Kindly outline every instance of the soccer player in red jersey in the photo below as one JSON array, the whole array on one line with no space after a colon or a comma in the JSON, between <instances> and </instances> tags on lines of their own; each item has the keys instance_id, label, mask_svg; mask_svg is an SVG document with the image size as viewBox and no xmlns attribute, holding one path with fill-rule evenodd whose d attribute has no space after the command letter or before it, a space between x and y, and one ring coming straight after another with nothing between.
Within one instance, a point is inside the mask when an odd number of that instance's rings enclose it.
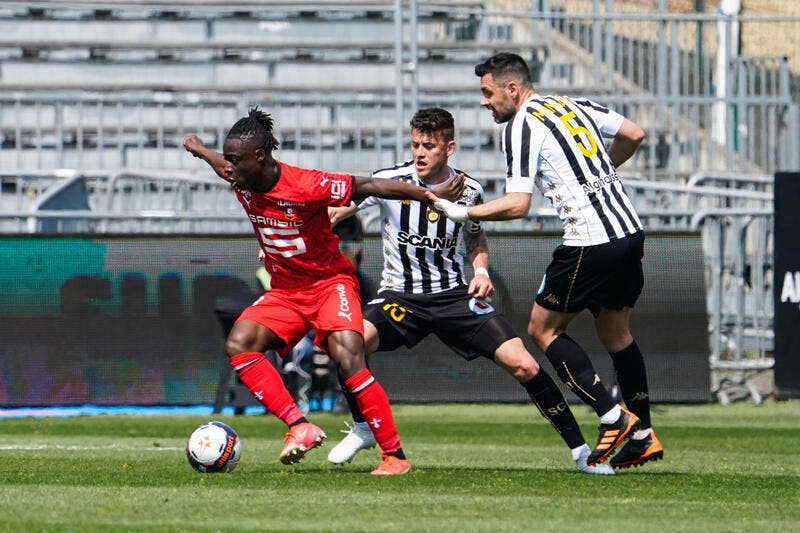
<instances>
[{"instance_id":1,"label":"soccer player in red jersey","mask_svg":"<svg viewBox=\"0 0 800 533\"><path fill-rule=\"evenodd\" d=\"M221 154L206 147L196 135L188 135L182 143L189 152L207 162L219 176L228 181L251 222L265 257L265 267L271 276L271 290L242 312L226 340L226 351L239 378L265 407L289 427L280 456L281 463L290 464L300 461L309 450L321 445L326 436L322 429L306 420L286 389L278 372L262 354L268 350L275 350L283 357L312 328L316 331L315 343L329 354L349 390L353 392L383 452L383 462L370 474L389 475L409 473L412 467L403 452L387 395L365 365L363 324L359 291L352 263L341 254L329 220L327 208L345 206L355 199L371 196L425 201L424 188L398 182L300 168L275 160L271 154L278 144L273 134L273 119L256 107L230 129ZM451 189L436 192L455 197L463 185L461 178L447 186Z\"/></svg>"}]
</instances>

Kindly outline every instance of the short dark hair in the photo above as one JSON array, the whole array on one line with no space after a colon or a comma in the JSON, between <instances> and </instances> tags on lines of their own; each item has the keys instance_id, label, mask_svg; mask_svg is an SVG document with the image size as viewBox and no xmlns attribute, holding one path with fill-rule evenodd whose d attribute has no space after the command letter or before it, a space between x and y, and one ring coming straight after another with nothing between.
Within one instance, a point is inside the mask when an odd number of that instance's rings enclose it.
<instances>
[{"instance_id":1,"label":"short dark hair","mask_svg":"<svg viewBox=\"0 0 800 533\"><path fill-rule=\"evenodd\" d=\"M355 214L338 222L333 228L334 233L339 236L340 242L340 250L344 251L345 248L352 250L354 259L356 264L356 269L360 266L363 256L363 246L360 244L363 239L363 226L360 219Z\"/></svg>"},{"instance_id":2,"label":"short dark hair","mask_svg":"<svg viewBox=\"0 0 800 533\"><path fill-rule=\"evenodd\" d=\"M482 77L487 74L491 74L496 81L506 82L512 79L521 83L526 86L532 86L532 79L530 69L525 60L520 56L516 54L502 52L491 57L486 61L475 66L475 76Z\"/></svg>"},{"instance_id":3,"label":"short dark hair","mask_svg":"<svg viewBox=\"0 0 800 533\"><path fill-rule=\"evenodd\" d=\"M451 113L444 109L436 107L432 107L419 110L415 113L410 122L411 128L423 133L429 134L441 131L444 140L449 142L454 139L454 119Z\"/></svg>"},{"instance_id":4,"label":"short dark hair","mask_svg":"<svg viewBox=\"0 0 800 533\"><path fill-rule=\"evenodd\" d=\"M237 138L242 141L257 143L261 147L267 150L272 150L278 147L278 143L273 133L273 120L270 115L262 111L257 106L250 109L247 117L242 118L236 122L227 134L227 138Z\"/></svg>"}]
</instances>

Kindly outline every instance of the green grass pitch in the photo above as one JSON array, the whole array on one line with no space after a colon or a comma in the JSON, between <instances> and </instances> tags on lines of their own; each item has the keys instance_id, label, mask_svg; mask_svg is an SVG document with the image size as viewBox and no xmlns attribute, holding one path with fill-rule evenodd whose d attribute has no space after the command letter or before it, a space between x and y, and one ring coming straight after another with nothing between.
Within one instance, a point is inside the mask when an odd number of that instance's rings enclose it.
<instances>
[{"instance_id":1,"label":"green grass pitch","mask_svg":"<svg viewBox=\"0 0 800 533\"><path fill-rule=\"evenodd\" d=\"M661 406L654 415L658 435L665 447L665 460L618 472L616 476L589 476L575 472L567 448L531 405L397 405L394 411L405 449L416 471L410 476L375 478L367 474L380 461L377 450L362 452L353 463L340 468L326 462L326 453L340 438L344 415L310 415L330 435L323 449L311 451L302 464L284 467L277 459L285 427L271 416L216 416L236 429L243 440L243 458L232 474L196 474L183 456L185 440L196 425L214 417L180 416L101 416L53 419L0 419L0 531L419 531L432 532L585 531L800 531L800 405L797 401L756 405ZM581 406L574 407L590 446L596 437L596 418Z\"/></svg>"}]
</instances>

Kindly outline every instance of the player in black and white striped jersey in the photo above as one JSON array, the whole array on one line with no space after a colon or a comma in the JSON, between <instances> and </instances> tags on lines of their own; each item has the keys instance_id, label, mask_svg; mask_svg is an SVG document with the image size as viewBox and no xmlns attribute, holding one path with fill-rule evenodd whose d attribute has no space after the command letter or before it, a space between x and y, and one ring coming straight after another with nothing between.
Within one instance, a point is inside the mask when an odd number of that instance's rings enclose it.
<instances>
[{"instance_id":1,"label":"player in black and white striped jersey","mask_svg":"<svg viewBox=\"0 0 800 533\"><path fill-rule=\"evenodd\" d=\"M482 91L481 105L490 110L497 123L505 123L502 139L507 168L506 195L481 205L469 207L438 199L428 191L425 195L453 221L506 220L527 216L534 187L551 200L563 224L563 244L556 248L533 305L528 331L539 348L545 353L566 385L600 416L600 436L588 464L603 463L627 437L626 445L611 459L611 466L623 468L662 458L664 450L651 428L648 386L643 357L629 330L630 313L643 287L642 265L644 234L640 221L615 169L630 158L645 136L642 129L627 118L592 101L561 96L542 96L535 92L527 63L517 54L501 53L474 67ZM618 404L601 383L586 352L565 333L570 322L584 308L593 312L597 334L612 357L625 408ZM614 139L607 149L603 143L603 135Z\"/></svg>"},{"instance_id":2,"label":"player in black and white striped jersey","mask_svg":"<svg viewBox=\"0 0 800 533\"><path fill-rule=\"evenodd\" d=\"M602 147L602 132L618 132L625 118L619 114L588 100L573 99L562 96L534 96L523 104L523 113L516 114L508 122L503 135L503 149L510 164L507 176L507 192L530 192L533 184L551 201L563 223L565 246L589 246L602 244L642 231L642 225L630 200L627 196L609 154Z\"/></svg>"},{"instance_id":3,"label":"player in black and white striped jersey","mask_svg":"<svg viewBox=\"0 0 800 533\"><path fill-rule=\"evenodd\" d=\"M386 290L417 294L431 294L465 285L463 255L465 251L465 242L482 231L480 223L474 222L461 223L450 220L428 205L417 202L383 202L374 197L368 197L357 206L362 209L377 205L381 208L383 238L388 243L396 243L396 246L384 246L384 264L379 290ZM400 165L374 172L372 177L404 181L421 186L434 185L427 173L428 184L417 175L416 161L412 160ZM459 201L465 205L474 205L483 201L483 189L479 182L465 174L464 191ZM458 169L447 167L443 169L443 180L450 180L459 173Z\"/></svg>"},{"instance_id":4,"label":"player in black and white striped jersey","mask_svg":"<svg viewBox=\"0 0 800 533\"><path fill-rule=\"evenodd\" d=\"M571 450L578 471L592 474L614 474L606 464L590 467L585 463L590 450L570 409L557 386L528 351L506 318L495 310L489 300L494 290L489 274L489 251L481 224L477 222L453 222L431 207L419 202L389 201L367 198L356 207L335 209L331 219L336 220L352 214L359 208L378 205L381 211L384 259L384 267L377 297L363 307L366 352L391 351L403 345L411 348L432 333L467 361L482 356L492 360L515 377L526 390L545 418L549 420ZM448 165L448 159L455 150L454 121L450 113L440 107L419 110L411 120L411 141L412 161L373 173L373 177L407 182L429 188L447 183L461 173ZM328 460L337 464L349 463L357 452L374 444L370 429L357 405L343 388L354 418L354 424L343 441L330 451ZM483 189L477 180L467 177L458 205L473 206L483 202ZM475 275L466 282L464 256L471 264Z\"/></svg>"}]
</instances>

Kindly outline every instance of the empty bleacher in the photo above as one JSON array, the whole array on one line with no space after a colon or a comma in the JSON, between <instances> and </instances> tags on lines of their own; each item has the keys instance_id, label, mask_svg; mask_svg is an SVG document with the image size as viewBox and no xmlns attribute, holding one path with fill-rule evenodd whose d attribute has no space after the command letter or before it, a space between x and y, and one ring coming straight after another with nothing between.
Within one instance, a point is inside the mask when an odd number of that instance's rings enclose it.
<instances>
[{"instance_id":1,"label":"empty bleacher","mask_svg":"<svg viewBox=\"0 0 800 533\"><path fill-rule=\"evenodd\" d=\"M81 84L198 87L232 84L239 86L312 85L324 80L325 88L392 89L396 81L395 64L396 29L393 3L323 3L315 7L288 2L262 7L219 3L208 7L183 5L152 7L146 3L63 9L32 6L0 11L0 57L2 64L0 86L57 83L63 86ZM455 87L472 80L471 66L497 46L511 46L507 40L478 39L481 26L476 16L484 6L473 2L421 2L416 22L420 39L416 61L422 79L433 80L437 87ZM515 48L525 55L541 44L528 42Z\"/></svg>"}]
</instances>

